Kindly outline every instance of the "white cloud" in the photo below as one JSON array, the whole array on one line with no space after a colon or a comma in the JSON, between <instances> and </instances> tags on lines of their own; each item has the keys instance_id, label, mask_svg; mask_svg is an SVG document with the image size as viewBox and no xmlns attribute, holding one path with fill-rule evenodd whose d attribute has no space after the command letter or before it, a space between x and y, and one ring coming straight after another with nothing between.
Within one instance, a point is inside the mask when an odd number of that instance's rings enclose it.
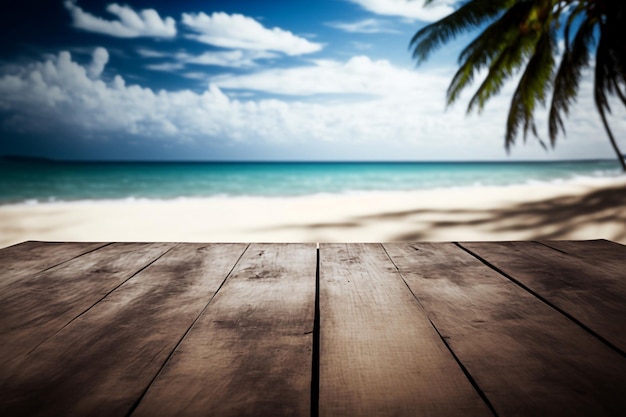
<instances>
[{"instance_id":1,"label":"white cloud","mask_svg":"<svg viewBox=\"0 0 626 417\"><path fill-rule=\"evenodd\" d=\"M277 54L264 51L251 51L234 50L230 51L224 51L206 52L200 55L191 55L184 53L176 54L176 58L181 61L189 64L218 66L239 68L248 67L253 67L257 65L255 61L263 59L273 59L279 57Z\"/></svg>"},{"instance_id":2,"label":"white cloud","mask_svg":"<svg viewBox=\"0 0 626 417\"><path fill-rule=\"evenodd\" d=\"M154 90L130 84L118 75L110 82L90 78L89 68L96 67L104 55L97 51L92 62L84 67L71 60L69 52L62 52L55 57L18 68L13 66L9 74L0 76L0 108L10 126L47 134L57 132L81 137L106 136L112 140L134 136L145 141L193 141L197 143L239 141L260 145L270 143L302 143L308 146L331 142L342 149L353 149L357 156L360 149L377 149L389 153L391 149L405 159L505 157L502 145L509 89L490 103L481 116L465 117L465 106L459 105L444 111L444 93L451 71L421 72L399 69L384 61L373 61L366 57L356 57L344 63L324 61L306 69L296 68L282 74L286 85L281 91L292 94L308 94L309 90L293 83L299 76L302 84L324 79L320 88L326 92L373 92L379 96L350 102L328 99L311 101L239 98L231 98L213 83L203 92ZM581 96L569 119L567 141L561 140L557 148L570 157L613 157L598 119L593 110L593 100L585 80ZM617 138L626 137L626 118L623 111L616 106L611 122ZM523 157L547 156L539 147L517 147L512 155ZM276 84L264 81L262 76L256 89L275 92ZM266 80L274 80L276 74L266 71ZM592 149L592 153L581 153L580 149Z\"/></svg>"},{"instance_id":3,"label":"white cloud","mask_svg":"<svg viewBox=\"0 0 626 417\"><path fill-rule=\"evenodd\" d=\"M183 13L182 18L183 23L198 34L189 37L198 41L216 46L227 48L282 52L289 55L298 55L316 52L322 49L323 45L311 42L288 31L278 28L268 29L254 19L238 14L231 15L221 12L215 12L210 16L202 13Z\"/></svg>"},{"instance_id":4,"label":"white cloud","mask_svg":"<svg viewBox=\"0 0 626 417\"><path fill-rule=\"evenodd\" d=\"M429 91L435 91L444 92L447 86L449 73L447 77L437 74L421 73L396 67L386 60L372 60L366 56L355 56L344 62L328 60L319 60L313 61L314 65L284 69L273 69L245 75L226 75L213 78L213 82L221 88L243 89L263 91L274 93L290 95L308 95L334 93L343 93L372 94L382 96L400 94L429 85Z\"/></svg>"},{"instance_id":5,"label":"white cloud","mask_svg":"<svg viewBox=\"0 0 626 417\"><path fill-rule=\"evenodd\" d=\"M383 33L400 33L400 32L389 27L386 22L376 19L365 19L354 22L331 22L327 23L328 26L351 33L364 33L368 34Z\"/></svg>"},{"instance_id":6,"label":"white cloud","mask_svg":"<svg viewBox=\"0 0 626 417\"><path fill-rule=\"evenodd\" d=\"M186 72L182 74L185 78L206 81L208 82L208 80L210 77L207 73L198 71L194 72L193 71L191 72Z\"/></svg>"},{"instance_id":7,"label":"white cloud","mask_svg":"<svg viewBox=\"0 0 626 417\"><path fill-rule=\"evenodd\" d=\"M88 76L92 79L96 79L100 77L103 71L105 66L108 62L109 58L109 53L105 48L99 47L93 51L92 56L92 61L87 70Z\"/></svg>"},{"instance_id":8,"label":"white cloud","mask_svg":"<svg viewBox=\"0 0 626 417\"><path fill-rule=\"evenodd\" d=\"M152 9L147 9L143 10L138 13L127 6L121 6L115 3L109 4L106 10L111 14L116 16L119 20L106 20L86 12L76 4L76 0L66 0L64 3L66 9L71 13L74 27L84 30L122 38L146 37L171 38L176 36L176 25L174 19L170 17L162 19L156 11Z\"/></svg>"},{"instance_id":9,"label":"white cloud","mask_svg":"<svg viewBox=\"0 0 626 417\"><path fill-rule=\"evenodd\" d=\"M137 48L137 53L141 56L145 58L165 58L170 57L170 54L169 54L162 52L143 48L139 48L138 50Z\"/></svg>"},{"instance_id":10,"label":"white cloud","mask_svg":"<svg viewBox=\"0 0 626 417\"><path fill-rule=\"evenodd\" d=\"M146 68L152 70L156 71L171 72L177 72L183 69L184 68L184 64L176 62L164 62L166 63L162 63L150 64L146 65Z\"/></svg>"},{"instance_id":11,"label":"white cloud","mask_svg":"<svg viewBox=\"0 0 626 417\"><path fill-rule=\"evenodd\" d=\"M435 2L428 6L424 7L424 0L348 0L359 5L370 12L381 15L393 16L397 16L425 21L434 21L443 18L455 10L450 6L458 1L456 0L443 0Z\"/></svg>"},{"instance_id":12,"label":"white cloud","mask_svg":"<svg viewBox=\"0 0 626 417\"><path fill-rule=\"evenodd\" d=\"M265 51L233 50L229 51L216 51L206 52L199 55L194 55L184 52L169 54L143 49L136 51L143 57L151 59L168 59L171 61L157 63L153 63L146 65L147 69L170 72L178 72L186 68L188 64L208 66L216 66L234 68L252 68L257 66L256 60L279 58L279 54ZM189 72L182 75L188 78L198 78L207 79L206 74L202 74L201 78L197 72Z\"/></svg>"}]
</instances>

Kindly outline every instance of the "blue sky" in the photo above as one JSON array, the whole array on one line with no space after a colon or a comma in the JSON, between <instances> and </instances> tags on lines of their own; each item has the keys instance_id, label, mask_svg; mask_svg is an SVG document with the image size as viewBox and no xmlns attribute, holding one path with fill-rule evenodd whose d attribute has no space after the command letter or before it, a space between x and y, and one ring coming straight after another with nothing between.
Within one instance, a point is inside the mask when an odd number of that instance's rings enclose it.
<instances>
[{"instance_id":1,"label":"blue sky","mask_svg":"<svg viewBox=\"0 0 626 417\"><path fill-rule=\"evenodd\" d=\"M533 138L514 147L508 156L503 146L504 126L512 84L487 105L482 114L465 114L466 97L450 108L445 107L445 90L456 67L456 54L471 35L463 37L435 53L427 64L416 68L407 45L416 30L454 10L455 0L442 0L425 9L419 0L215 1L141 1L51 0L44 2L25 0L7 5L0 22L3 31L0 46L0 152L75 159L276 160L475 160L613 158L593 104L589 75L581 85L581 95L566 124L567 138L560 137L556 148L546 153ZM619 105L609 119L622 147L626 150L626 113ZM541 135L548 135L542 113L537 113Z\"/></svg>"}]
</instances>

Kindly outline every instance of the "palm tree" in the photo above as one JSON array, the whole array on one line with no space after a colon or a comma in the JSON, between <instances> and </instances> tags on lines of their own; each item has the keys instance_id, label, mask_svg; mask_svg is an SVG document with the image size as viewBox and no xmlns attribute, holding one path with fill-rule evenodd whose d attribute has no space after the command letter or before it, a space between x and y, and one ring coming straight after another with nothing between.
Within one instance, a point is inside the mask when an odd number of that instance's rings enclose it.
<instances>
[{"instance_id":1,"label":"palm tree","mask_svg":"<svg viewBox=\"0 0 626 417\"><path fill-rule=\"evenodd\" d=\"M607 97L616 95L626 107L626 48L623 43L626 38L626 0L467 0L452 14L419 30L412 38L410 45L418 65L427 60L433 51L461 33L484 26L484 30L461 51L459 58L459 67L447 90L448 105L458 99L460 92L472 82L479 71L486 70L487 74L469 102L468 113L474 109L482 110L486 102L500 91L505 82L521 71L521 76L512 98L506 125L505 146L508 151L521 128L525 141L529 131L546 147L538 135L534 120L534 110L538 105L545 106L551 90L552 95L549 113L549 139L553 147L560 131L565 132L562 115L568 115L571 105L575 102L583 70L591 66L590 57L595 49L594 101L610 141L625 172L626 163L608 124L606 115L611 111ZM563 38L564 50L560 55L558 38ZM425 0L426 6L435 0Z\"/></svg>"}]
</instances>

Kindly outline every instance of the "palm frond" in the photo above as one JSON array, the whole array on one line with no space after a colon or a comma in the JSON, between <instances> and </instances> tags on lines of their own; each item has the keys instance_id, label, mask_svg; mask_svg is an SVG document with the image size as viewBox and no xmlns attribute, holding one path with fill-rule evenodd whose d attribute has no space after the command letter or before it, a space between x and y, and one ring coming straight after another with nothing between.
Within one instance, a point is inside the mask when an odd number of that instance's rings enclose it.
<instances>
[{"instance_id":1,"label":"palm frond","mask_svg":"<svg viewBox=\"0 0 626 417\"><path fill-rule=\"evenodd\" d=\"M447 91L447 99L448 105L453 103L459 97L462 90L473 82L475 74L485 67L505 50L507 45L514 42L520 35L520 22L529 14L532 7L531 2L521 2L515 4L504 14L487 28L462 51L459 57L460 67L453 77Z\"/></svg>"},{"instance_id":2,"label":"palm frond","mask_svg":"<svg viewBox=\"0 0 626 417\"><path fill-rule=\"evenodd\" d=\"M603 25L606 38L609 43L608 47L616 77L622 85L626 84L626 48L624 48L624 40L626 37L626 6L623 1L615 1L610 3L610 10Z\"/></svg>"},{"instance_id":3,"label":"palm frond","mask_svg":"<svg viewBox=\"0 0 626 417\"><path fill-rule=\"evenodd\" d=\"M610 112L609 96L616 95L622 104L626 107L626 49L623 44L626 37L626 0L459 0L462 4L454 13L419 30L412 39L413 57L420 65L433 51L459 34L480 27L487 26L461 52L458 59L459 66L447 90L447 105L451 104L459 98L462 91L470 85L478 74L486 70L486 75L468 103L468 113L474 109L482 110L488 100L500 92L505 83L521 71L521 76L512 98L506 125L505 146L508 151L521 130L525 140L530 131L546 147L539 137L534 119L534 112L539 105L544 106L551 89L552 93L549 114L549 131L550 143L553 147L559 132L565 133L564 116L568 116L571 106L575 103L583 70L590 67L591 54L595 52L594 101L612 145L625 171L626 160L620 152L607 122L606 114ZM563 35L565 49L556 71L557 33ZM426 6L436 0L424 0Z\"/></svg>"},{"instance_id":4,"label":"palm frond","mask_svg":"<svg viewBox=\"0 0 626 417\"><path fill-rule=\"evenodd\" d=\"M576 19L586 10L586 4L583 2L579 2L571 11L568 17L564 30L564 37L566 52L569 47L570 41L570 34L571 28Z\"/></svg>"},{"instance_id":5,"label":"palm frond","mask_svg":"<svg viewBox=\"0 0 626 417\"><path fill-rule=\"evenodd\" d=\"M569 29L572 23L571 18L568 22L565 28L566 38L566 47L554 80L554 84L552 100L549 112L549 133L551 145L554 146L559 130L565 132L562 116L562 114L568 116L570 107L576 100L578 89L580 79L582 75L582 70L589 65L590 49L593 43L594 30L596 26L595 18L586 18L580 25L570 46L568 40Z\"/></svg>"},{"instance_id":6,"label":"palm frond","mask_svg":"<svg viewBox=\"0 0 626 417\"><path fill-rule=\"evenodd\" d=\"M610 62L608 54L608 45L606 40L606 36L603 30L603 25L600 25L600 31L597 49L596 52L596 61L594 79L594 98L597 109L603 114L606 110L610 113L610 106L608 100L607 94L610 90L610 72L612 71L610 67Z\"/></svg>"},{"instance_id":7,"label":"palm frond","mask_svg":"<svg viewBox=\"0 0 626 417\"><path fill-rule=\"evenodd\" d=\"M540 36L535 32L528 33L530 34L517 36L512 40L490 64L488 74L471 99L468 106L468 113L472 111L477 105L479 112L482 111L486 102L500 91L505 82L515 74L517 68L521 67L532 52Z\"/></svg>"},{"instance_id":8,"label":"palm frond","mask_svg":"<svg viewBox=\"0 0 626 417\"><path fill-rule=\"evenodd\" d=\"M413 48L413 58L416 59L418 65L428 59L431 53L440 46L461 33L472 29L495 17L515 2L515 0L476 0L467 2L454 12L448 16L438 21L426 26L417 32L410 41L410 48ZM432 1L427 1L426 4L430 3Z\"/></svg>"},{"instance_id":9,"label":"palm frond","mask_svg":"<svg viewBox=\"0 0 626 417\"><path fill-rule=\"evenodd\" d=\"M607 16L606 20L600 24L601 32L601 36L603 40L603 61L605 65L604 74L606 77L606 92L612 95L616 93L623 102L623 93L620 85L626 85L626 54L624 53L623 36L626 36L626 28L624 27L626 21L618 16Z\"/></svg>"},{"instance_id":10,"label":"palm frond","mask_svg":"<svg viewBox=\"0 0 626 417\"><path fill-rule=\"evenodd\" d=\"M626 92L625 94L622 90L623 87L619 85L619 81L618 79L614 79L613 81L615 90L618 96L624 105L626 106Z\"/></svg>"},{"instance_id":11,"label":"palm frond","mask_svg":"<svg viewBox=\"0 0 626 417\"><path fill-rule=\"evenodd\" d=\"M533 54L530 58L512 98L510 111L508 116L505 137L505 146L507 150L513 145L519 128L523 124L524 139L529 131L538 137L534 118L534 110L538 104L544 104L549 86L553 76L554 63L554 53L556 46L556 33L552 27L542 32Z\"/></svg>"},{"instance_id":12,"label":"palm frond","mask_svg":"<svg viewBox=\"0 0 626 417\"><path fill-rule=\"evenodd\" d=\"M594 97L596 106L601 118L610 142L624 171L626 171L626 162L619 148L607 121L606 114L608 111L610 114L610 106L608 102L607 94L611 88L611 79L608 77L612 70L610 67L611 60L609 57L609 49L606 37L605 27L601 24L597 51L596 56L596 66L594 82Z\"/></svg>"}]
</instances>

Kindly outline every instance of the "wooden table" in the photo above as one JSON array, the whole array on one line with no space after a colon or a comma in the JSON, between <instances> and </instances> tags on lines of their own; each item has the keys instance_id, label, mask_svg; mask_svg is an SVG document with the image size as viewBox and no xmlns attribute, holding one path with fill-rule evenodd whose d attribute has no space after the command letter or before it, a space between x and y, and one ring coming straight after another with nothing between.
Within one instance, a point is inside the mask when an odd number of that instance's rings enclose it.
<instances>
[{"instance_id":1,"label":"wooden table","mask_svg":"<svg viewBox=\"0 0 626 417\"><path fill-rule=\"evenodd\" d=\"M65 243L28 242L0 250L0 416L265 416L626 416L626 246L602 240L579 242L542 242L327 244L287 244Z\"/></svg>"}]
</instances>

